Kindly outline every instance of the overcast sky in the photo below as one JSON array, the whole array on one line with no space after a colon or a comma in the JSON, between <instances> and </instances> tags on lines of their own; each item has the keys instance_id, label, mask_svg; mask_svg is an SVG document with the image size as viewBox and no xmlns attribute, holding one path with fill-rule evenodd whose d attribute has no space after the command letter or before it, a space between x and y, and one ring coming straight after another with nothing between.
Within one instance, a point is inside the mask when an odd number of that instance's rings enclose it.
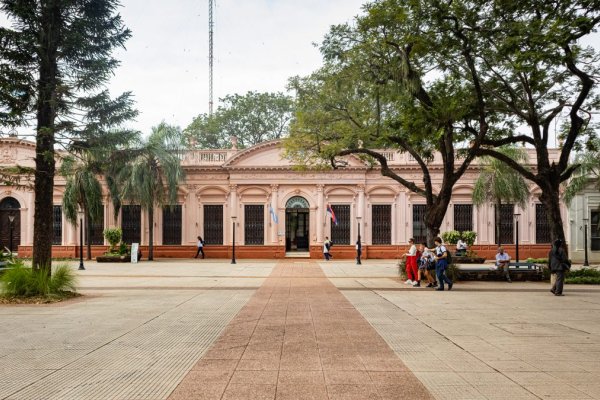
<instances>
[{"instance_id":1,"label":"overcast sky","mask_svg":"<svg viewBox=\"0 0 600 400\"><path fill-rule=\"evenodd\" d=\"M122 64L116 71L110 85L111 92L116 95L124 91L133 91L140 114L134 127L146 133L162 120L185 128L197 114L208 112L208 0L161 0L122 0L121 15L133 34L125 50L115 53ZM218 98L230 94L252 91L284 91L288 77L307 74L320 66L322 57L312 43L320 42L331 25L348 21L361 12L361 6L365 0L216 0L214 46L214 84L215 110L218 104Z\"/></svg>"}]
</instances>

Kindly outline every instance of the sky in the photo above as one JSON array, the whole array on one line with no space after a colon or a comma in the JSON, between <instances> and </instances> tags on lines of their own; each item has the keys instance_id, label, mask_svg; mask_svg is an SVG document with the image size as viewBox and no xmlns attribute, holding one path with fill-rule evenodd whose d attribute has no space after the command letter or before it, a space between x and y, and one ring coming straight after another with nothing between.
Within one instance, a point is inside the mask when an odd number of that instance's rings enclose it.
<instances>
[{"instance_id":1,"label":"sky","mask_svg":"<svg viewBox=\"0 0 600 400\"><path fill-rule=\"evenodd\" d=\"M108 88L114 96L126 91L132 91L140 114L131 126L145 133L162 121L185 128L195 116L208 112L209 85L208 70L208 0L122 0L121 14L127 27L132 30L132 38L126 43L126 49L117 51L114 56L122 62ZM312 43L320 43L331 25L347 22L360 13L364 0L216 0L214 15L214 97L216 110L219 98L236 93L243 94L249 91L271 92L284 91L289 77L297 75L307 75L321 65L321 55Z\"/></svg>"}]
</instances>

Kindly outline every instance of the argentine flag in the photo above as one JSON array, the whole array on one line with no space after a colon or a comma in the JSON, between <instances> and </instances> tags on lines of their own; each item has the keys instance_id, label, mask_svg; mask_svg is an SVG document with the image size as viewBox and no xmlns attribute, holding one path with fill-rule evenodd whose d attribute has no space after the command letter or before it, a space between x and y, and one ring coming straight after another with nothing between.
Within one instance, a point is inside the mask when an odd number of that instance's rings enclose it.
<instances>
[{"instance_id":1,"label":"argentine flag","mask_svg":"<svg viewBox=\"0 0 600 400\"><path fill-rule=\"evenodd\" d=\"M277 224L278 224L278 218L275 211L272 206L273 205L269 205L269 211L272 217L274 223Z\"/></svg>"}]
</instances>

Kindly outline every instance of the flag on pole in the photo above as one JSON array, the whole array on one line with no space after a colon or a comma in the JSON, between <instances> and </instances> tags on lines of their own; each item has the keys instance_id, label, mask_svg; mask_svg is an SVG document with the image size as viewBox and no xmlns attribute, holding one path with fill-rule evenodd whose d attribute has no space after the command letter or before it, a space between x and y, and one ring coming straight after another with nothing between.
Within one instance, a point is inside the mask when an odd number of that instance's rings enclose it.
<instances>
[{"instance_id":1,"label":"flag on pole","mask_svg":"<svg viewBox=\"0 0 600 400\"><path fill-rule=\"evenodd\" d=\"M333 210L329 204L327 206L327 213L331 219L333 224L337 225L338 224L337 219Z\"/></svg>"},{"instance_id":2,"label":"flag on pole","mask_svg":"<svg viewBox=\"0 0 600 400\"><path fill-rule=\"evenodd\" d=\"M274 223L277 224L278 224L278 218L276 214L274 209L273 209L272 205L269 205L269 211L272 217Z\"/></svg>"}]
</instances>

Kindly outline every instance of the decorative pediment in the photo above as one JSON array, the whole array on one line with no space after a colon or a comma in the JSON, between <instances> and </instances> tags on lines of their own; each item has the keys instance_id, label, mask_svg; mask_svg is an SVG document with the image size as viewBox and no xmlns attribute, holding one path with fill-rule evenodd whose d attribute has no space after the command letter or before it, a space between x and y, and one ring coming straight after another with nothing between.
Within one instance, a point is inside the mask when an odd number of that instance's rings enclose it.
<instances>
[{"instance_id":1,"label":"decorative pediment","mask_svg":"<svg viewBox=\"0 0 600 400\"><path fill-rule=\"evenodd\" d=\"M35 167L35 144L31 142L15 138L4 138L0 140L0 166L6 167L7 166L14 166L16 165L30 167Z\"/></svg>"},{"instance_id":2,"label":"decorative pediment","mask_svg":"<svg viewBox=\"0 0 600 400\"><path fill-rule=\"evenodd\" d=\"M223 166L238 169L254 169L259 168L263 169L274 168L283 168L288 169L294 166L289 159L285 158L283 144L282 140L274 140L259 144L239 152L229 159ZM357 157L351 155L343 158L346 162L346 167L363 168L367 166Z\"/></svg>"}]
</instances>

